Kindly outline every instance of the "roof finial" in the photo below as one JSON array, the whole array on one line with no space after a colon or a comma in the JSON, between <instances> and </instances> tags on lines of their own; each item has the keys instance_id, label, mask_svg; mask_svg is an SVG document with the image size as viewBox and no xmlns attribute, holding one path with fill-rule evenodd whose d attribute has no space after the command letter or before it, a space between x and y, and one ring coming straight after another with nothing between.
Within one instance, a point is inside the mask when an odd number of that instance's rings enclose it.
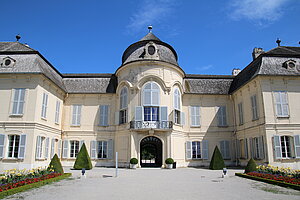
<instances>
[{"instance_id":1,"label":"roof finial","mask_svg":"<svg viewBox=\"0 0 300 200\"><path fill-rule=\"evenodd\" d=\"M152 31L152 27L153 29L152 25L149 25L148 28L150 34Z\"/></svg>"},{"instance_id":2,"label":"roof finial","mask_svg":"<svg viewBox=\"0 0 300 200\"><path fill-rule=\"evenodd\" d=\"M281 41L278 37L276 41L276 42L278 45L279 47L281 42Z\"/></svg>"},{"instance_id":3,"label":"roof finial","mask_svg":"<svg viewBox=\"0 0 300 200\"><path fill-rule=\"evenodd\" d=\"M17 43L21 38L20 34L19 33L17 36L16 34Z\"/></svg>"}]
</instances>

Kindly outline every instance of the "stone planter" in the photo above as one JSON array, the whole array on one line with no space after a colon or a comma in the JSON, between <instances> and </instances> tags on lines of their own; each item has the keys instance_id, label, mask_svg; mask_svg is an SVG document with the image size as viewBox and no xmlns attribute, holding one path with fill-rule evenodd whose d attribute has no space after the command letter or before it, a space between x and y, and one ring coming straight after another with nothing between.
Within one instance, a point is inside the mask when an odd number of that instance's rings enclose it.
<instances>
[{"instance_id":1,"label":"stone planter","mask_svg":"<svg viewBox=\"0 0 300 200\"><path fill-rule=\"evenodd\" d=\"M173 164L166 164L166 169L172 169L173 168Z\"/></svg>"},{"instance_id":2,"label":"stone planter","mask_svg":"<svg viewBox=\"0 0 300 200\"><path fill-rule=\"evenodd\" d=\"M130 164L130 169L136 169L137 168L137 164Z\"/></svg>"}]
</instances>

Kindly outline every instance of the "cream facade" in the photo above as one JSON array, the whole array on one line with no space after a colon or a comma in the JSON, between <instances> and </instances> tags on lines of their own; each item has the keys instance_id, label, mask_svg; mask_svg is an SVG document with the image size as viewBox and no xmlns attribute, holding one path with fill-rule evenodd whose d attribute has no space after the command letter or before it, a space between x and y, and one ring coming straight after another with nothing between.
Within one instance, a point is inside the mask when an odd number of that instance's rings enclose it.
<instances>
[{"instance_id":1,"label":"cream facade","mask_svg":"<svg viewBox=\"0 0 300 200\"><path fill-rule=\"evenodd\" d=\"M151 32L143 38L128 47L122 56L122 64L114 74L61 74L37 51L18 42L0 42L0 170L12 168L31 168L41 166L47 166L55 153L60 157L64 166L73 166L75 160L82 143L86 145L94 166L115 166L115 153L118 152L118 162L121 167L128 167L130 158L138 157L140 167L163 167L165 158L172 157L176 162L178 167L208 167L215 147L218 146L227 166L245 166L251 157L259 163L300 168L300 47L278 47L267 52L255 50L254 59L243 71L235 70L233 76L221 75L204 75L186 74L178 64L176 51L168 44L160 40Z\"/></svg>"}]
</instances>

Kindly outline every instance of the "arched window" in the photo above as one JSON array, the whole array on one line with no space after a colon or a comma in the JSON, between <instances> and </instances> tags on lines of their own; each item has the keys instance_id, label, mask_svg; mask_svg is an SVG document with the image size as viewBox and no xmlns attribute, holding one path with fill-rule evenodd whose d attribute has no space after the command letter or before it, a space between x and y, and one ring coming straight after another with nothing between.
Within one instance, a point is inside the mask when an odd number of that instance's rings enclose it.
<instances>
[{"instance_id":1,"label":"arched window","mask_svg":"<svg viewBox=\"0 0 300 200\"><path fill-rule=\"evenodd\" d=\"M180 107L181 103L180 98L181 100L181 94L178 88L175 88L174 93L174 120L176 124L180 124L182 123L181 116Z\"/></svg>"},{"instance_id":2,"label":"arched window","mask_svg":"<svg viewBox=\"0 0 300 200\"><path fill-rule=\"evenodd\" d=\"M145 86L143 90L143 97L144 115L144 121L159 121L159 113L160 95L160 88L157 83L153 82L148 82Z\"/></svg>"},{"instance_id":3,"label":"arched window","mask_svg":"<svg viewBox=\"0 0 300 200\"><path fill-rule=\"evenodd\" d=\"M128 91L126 87L122 88L120 95L120 124L126 123L127 121L127 113L128 101L127 103L128 97Z\"/></svg>"}]
</instances>

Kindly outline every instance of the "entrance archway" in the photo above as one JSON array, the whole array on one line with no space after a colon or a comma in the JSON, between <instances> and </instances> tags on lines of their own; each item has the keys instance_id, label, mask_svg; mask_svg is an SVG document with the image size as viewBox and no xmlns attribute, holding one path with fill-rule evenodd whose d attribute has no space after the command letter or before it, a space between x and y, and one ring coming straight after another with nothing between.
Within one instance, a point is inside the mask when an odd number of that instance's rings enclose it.
<instances>
[{"instance_id":1,"label":"entrance archway","mask_svg":"<svg viewBox=\"0 0 300 200\"><path fill-rule=\"evenodd\" d=\"M162 143L160 139L156 137L152 136L147 136L149 137L145 137L140 143L140 163L141 167L161 167L162 165Z\"/></svg>"}]
</instances>

